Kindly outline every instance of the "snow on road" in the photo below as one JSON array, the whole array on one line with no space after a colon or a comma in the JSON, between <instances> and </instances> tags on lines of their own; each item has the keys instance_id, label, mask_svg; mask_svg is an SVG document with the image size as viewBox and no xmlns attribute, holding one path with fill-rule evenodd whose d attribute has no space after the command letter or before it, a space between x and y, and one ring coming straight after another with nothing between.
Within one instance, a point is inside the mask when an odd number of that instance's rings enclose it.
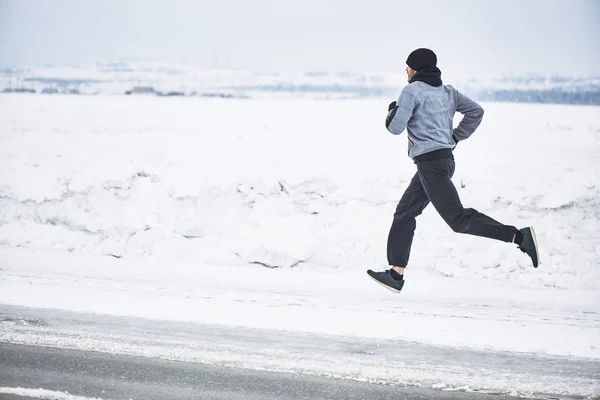
<instances>
[{"instance_id":1,"label":"snow on road","mask_svg":"<svg viewBox=\"0 0 600 400\"><path fill-rule=\"evenodd\" d=\"M81 396L71 395L69 393L49 390L43 389L36 389L16 387L0 387L0 394L10 394L19 396L23 396L29 398L36 398L48 400L108 400L95 397L94 398Z\"/></svg>"},{"instance_id":2,"label":"snow on road","mask_svg":"<svg viewBox=\"0 0 600 400\"><path fill-rule=\"evenodd\" d=\"M540 397L544 398L560 396L591 396L599 393L600 362L596 359L489 350L484 351L458 347L428 345L409 341L276 330L147 319L18 307L0 305L0 338L11 343L147 357L225 367L243 368L260 371L274 371L309 376L318 376L390 385L433 389Z\"/></svg>"}]
</instances>

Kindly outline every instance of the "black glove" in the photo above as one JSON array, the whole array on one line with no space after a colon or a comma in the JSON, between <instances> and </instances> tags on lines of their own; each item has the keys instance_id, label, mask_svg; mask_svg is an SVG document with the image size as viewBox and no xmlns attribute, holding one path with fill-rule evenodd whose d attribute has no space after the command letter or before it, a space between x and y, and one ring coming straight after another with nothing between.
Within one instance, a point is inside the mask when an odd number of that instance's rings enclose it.
<instances>
[{"instance_id":1,"label":"black glove","mask_svg":"<svg viewBox=\"0 0 600 400\"><path fill-rule=\"evenodd\" d=\"M388 112L392 110L397 106L397 102L395 101L394 101L390 103L388 107Z\"/></svg>"}]
</instances>

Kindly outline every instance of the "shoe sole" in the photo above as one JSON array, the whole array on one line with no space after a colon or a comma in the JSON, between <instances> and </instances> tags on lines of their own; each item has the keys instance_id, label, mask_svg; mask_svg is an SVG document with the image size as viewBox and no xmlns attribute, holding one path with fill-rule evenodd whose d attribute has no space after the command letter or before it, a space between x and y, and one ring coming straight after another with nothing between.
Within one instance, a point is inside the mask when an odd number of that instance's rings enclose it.
<instances>
[{"instance_id":1,"label":"shoe sole","mask_svg":"<svg viewBox=\"0 0 600 400\"><path fill-rule=\"evenodd\" d=\"M535 248L536 252L537 263L539 266L540 261L539 250L538 244L534 228L532 226L530 227L529 227L531 232ZM537 268L537 265L533 267Z\"/></svg>"},{"instance_id":2,"label":"shoe sole","mask_svg":"<svg viewBox=\"0 0 600 400\"><path fill-rule=\"evenodd\" d=\"M395 293L401 293L401 290L398 290L387 285L381 282L370 275L368 274L371 279L382 286L391 291Z\"/></svg>"}]
</instances>

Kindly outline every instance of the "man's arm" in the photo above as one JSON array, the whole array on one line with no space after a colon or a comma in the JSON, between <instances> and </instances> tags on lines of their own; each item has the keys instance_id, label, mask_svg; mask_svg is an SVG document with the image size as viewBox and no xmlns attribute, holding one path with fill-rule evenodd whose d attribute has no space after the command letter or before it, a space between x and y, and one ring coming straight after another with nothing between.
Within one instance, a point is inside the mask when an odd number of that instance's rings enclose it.
<instances>
[{"instance_id":1,"label":"man's arm","mask_svg":"<svg viewBox=\"0 0 600 400\"><path fill-rule=\"evenodd\" d=\"M453 137L456 142L464 140L471 136L471 135L481 123L483 117L484 111L482 107L474 101L457 91L456 92L456 110L465 116L453 131Z\"/></svg>"},{"instance_id":2,"label":"man's arm","mask_svg":"<svg viewBox=\"0 0 600 400\"><path fill-rule=\"evenodd\" d=\"M407 91L408 85L402 91L396 105L392 108L393 102L390 106L386 120L386 127L390 133L397 135L401 134L405 129L409 119L411 118L413 111L415 107L413 94L408 90Z\"/></svg>"}]
</instances>

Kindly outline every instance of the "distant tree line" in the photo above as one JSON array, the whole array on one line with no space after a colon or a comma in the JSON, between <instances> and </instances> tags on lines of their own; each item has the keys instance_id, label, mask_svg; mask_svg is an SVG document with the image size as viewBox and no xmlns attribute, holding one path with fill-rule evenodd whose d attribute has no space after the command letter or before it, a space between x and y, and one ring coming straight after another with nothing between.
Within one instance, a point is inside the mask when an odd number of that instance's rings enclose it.
<instances>
[{"instance_id":1,"label":"distant tree line","mask_svg":"<svg viewBox=\"0 0 600 400\"><path fill-rule=\"evenodd\" d=\"M503 89L486 89L473 94L473 97L481 101L510 102L543 103L541 104L562 104L585 105L600 105L600 89L592 90L580 90L576 91L556 89L545 90Z\"/></svg>"}]
</instances>

